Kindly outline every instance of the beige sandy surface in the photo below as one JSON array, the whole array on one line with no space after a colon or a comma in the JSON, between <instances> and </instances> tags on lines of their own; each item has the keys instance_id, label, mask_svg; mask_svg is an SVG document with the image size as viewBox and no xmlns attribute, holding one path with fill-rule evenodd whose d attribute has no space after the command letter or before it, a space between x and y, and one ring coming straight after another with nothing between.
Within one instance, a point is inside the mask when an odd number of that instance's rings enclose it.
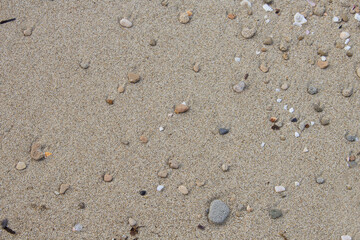
<instances>
[{"instance_id":1,"label":"beige sandy surface","mask_svg":"<svg viewBox=\"0 0 360 240\"><path fill-rule=\"evenodd\" d=\"M240 5L240 1L170 0L168 6L162 6L161 0L109 1L37 1L1 0L0 21L15 17L16 21L0 25L0 115L1 166L0 171L0 217L9 219L9 227L18 232L14 236L2 230L0 239L122 239L123 234L131 239L284 239L278 234L283 231L288 239L340 239L344 234L360 240L360 202L359 167L349 168L345 160L351 150L355 156L360 151L359 142L348 142L344 137L345 132L358 133L360 116L359 79L355 72L359 59L360 33L350 7L342 7L339 1L325 1L327 16L310 16L313 10L306 0L274 0L271 7L280 9L280 15L263 10L263 1L253 1L252 16ZM208 221L207 212L212 199L222 199L232 210L225 224L218 226ZM52 155L41 161L32 160L30 156L31 143L39 141ZM334 47L342 31L350 32L353 57L347 57L345 50ZM316 64L319 47L328 48L329 67L321 70ZM118 86L126 83L129 71L139 73L142 79L136 84L126 84L124 94L117 93ZM247 25L257 26L257 33L252 39L243 39L241 29ZM293 16L297 11L307 15L308 22L301 27L293 26ZM185 101L191 107L188 112L170 117L174 106ZM231 87L249 73L245 92L235 93ZM278 46L284 37L289 40L288 60L284 60ZM140 227L137 236L130 236L129 216L135 219ZM191 9L193 14L189 23L181 24L178 19L179 14ZM268 51L257 55L266 36L273 36L274 44L266 47ZM332 17L345 11L350 21L333 24ZM283 217L271 220L268 211L273 208L282 209ZM280 130L272 130L271 116L278 117L283 126ZM354 93L349 99L342 96L341 89L348 86L354 87ZM122 28L117 21L124 17L133 22L133 28ZM302 131L297 128L302 120L315 121L314 125ZM317 95L309 95L306 89L309 81L320 90ZM64 182L71 185L68 191L60 195L54 194ZM311 104L319 100L325 107L322 113L316 112ZM170 169L167 163L170 158L180 162L180 169ZM320 116L329 116L330 124L324 127L319 122ZM288 90L275 91L286 79L290 86ZM27 168L21 171L14 168L19 161L26 162ZM177 188L183 184L190 190L188 195L181 194ZM83 231L73 233L72 228L77 222L83 225ZM90 67L84 70L78 65L83 60L90 60ZM274 186L283 185L287 190L281 194L274 192ZM271 68L267 74L259 70L262 61ZM218 127L231 128L228 134L219 136ZM169 173L168 178L159 178L157 172L166 169ZM102 177L106 173L113 175L113 182L104 182ZM25 28L33 28L32 36L23 36ZM240 204L253 208L253 212L241 211ZM200 63L200 73L192 70L194 62ZM141 134L149 138L148 144L140 143ZM227 173L220 168L225 162L231 167ZM114 105L106 104L106 97L114 97ZM294 114L284 110L284 104L294 108ZM320 185L314 180L322 176L326 182ZM233 21L227 18L228 12L237 15ZM150 39L157 39L157 46L149 46ZM198 187L195 180L206 181L204 186ZM162 192L155 190L159 184L166 186ZM148 191L145 197L139 194L140 189ZM296 124L289 121L293 117L300 119ZM78 209L81 202L85 203L86 209ZM206 228L202 231L196 227L200 224ZM241 62L235 62L234 57L241 57ZM266 25L264 15L271 21ZM310 152L302 152L306 146Z\"/></svg>"}]
</instances>

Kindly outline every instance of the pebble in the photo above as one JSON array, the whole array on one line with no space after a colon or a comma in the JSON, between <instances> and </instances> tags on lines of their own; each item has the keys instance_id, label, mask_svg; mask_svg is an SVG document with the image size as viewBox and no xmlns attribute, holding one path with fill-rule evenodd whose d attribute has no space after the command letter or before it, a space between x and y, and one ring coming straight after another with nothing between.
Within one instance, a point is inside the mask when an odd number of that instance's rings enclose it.
<instances>
[{"instance_id":1,"label":"pebble","mask_svg":"<svg viewBox=\"0 0 360 240\"><path fill-rule=\"evenodd\" d=\"M295 112L294 111L294 108L290 108L289 111L291 113Z\"/></svg>"},{"instance_id":2,"label":"pebble","mask_svg":"<svg viewBox=\"0 0 360 240\"><path fill-rule=\"evenodd\" d=\"M238 93L243 92L246 87L246 85L244 81L240 81L239 83L233 86L233 90Z\"/></svg>"},{"instance_id":3,"label":"pebble","mask_svg":"<svg viewBox=\"0 0 360 240\"><path fill-rule=\"evenodd\" d=\"M322 56L320 57L321 61L326 61L326 57L324 56Z\"/></svg>"},{"instance_id":4,"label":"pebble","mask_svg":"<svg viewBox=\"0 0 360 240\"><path fill-rule=\"evenodd\" d=\"M282 102L282 99L278 98L280 99L277 99L277 102L280 103Z\"/></svg>"},{"instance_id":5,"label":"pebble","mask_svg":"<svg viewBox=\"0 0 360 240\"><path fill-rule=\"evenodd\" d=\"M24 36L31 36L33 30L34 29L30 27L26 29L23 31Z\"/></svg>"},{"instance_id":6,"label":"pebble","mask_svg":"<svg viewBox=\"0 0 360 240\"><path fill-rule=\"evenodd\" d=\"M80 224L76 224L73 228L72 230L75 232L81 231L83 228L84 227Z\"/></svg>"},{"instance_id":7,"label":"pebble","mask_svg":"<svg viewBox=\"0 0 360 240\"><path fill-rule=\"evenodd\" d=\"M318 177L316 180L316 181L318 184L322 184L325 183L325 179L321 177Z\"/></svg>"},{"instance_id":8,"label":"pebble","mask_svg":"<svg viewBox=\"0 0 360 240\"><path fill-rule=\"evenodd\" d=\"M111 182L113 178L112 175L108 174L105 174L103 178L104 181L107 182Z\"/></svg>"},{"instance_id":9,"label":"pebble","mask_svg":"<svg viewBox=\"0 0 360 240\"><path fill-rule=\"evenodd\" d=\"M16 169L19 170L23 170L27 167L25 163L26 162L18 162L16 166Z\"/></svg>"},{"instance_id":10,"label":"pebble","mask_svg":"<svg viewBox=\"0 0 360 240\"><path fill-rule=\"evenodd\" d=\"M231 13L229 15L228 13L228 18L232 20L236 18L236 15L235 15Z\"/></svg>"},{"instance_id":11,"label":"pebble","mask_svg":"<svg viewBox=\"0 0 360 240\"><path fill-rule=\"evenodd\" d=\"M351 87L349 87L342 90L342 95L345 97L350 97L353 93L353 88Z\"/></svg>"},{"instance_id":12,"label":"pebble","mask_svg":"<svg viewBox=\"0 0 360 240\"><path fill-rule=\"evenodd\" d=\"M156 46L157 42L155 39L151 39L149 43L151 47L152 46Z\"/></svg>"},{"instance_id":13,"label":"pebble","mask_svg":"<svg viewBox=\"0 0 360 240\"><path fill-rule=\"evenodd\" d=\"M88 69L90 66L90 60L84 59L83 58L79 64L82 69Z\"/></svg>"},{"instance_id":14,"label":"pebble","mask_svg":"<svg viewBox=\"0 0 360 240\"><path fill-rule=\"evenodd\" d=\"M42 159L45 157L44 153L43 153L41 148L42 148L41 144L37 142L36 142L32 144L30 154L31 158L37 161L41 160Z\"/></svg>"},{"instance_id":15,"label":"pebble","mask_svg":"<svg viewBox=\"0 0 360 240\"><path fill-rule=\"evenodd\" d=\"M305 24L307 21L303 15L298 12L294 15L294 21L293 25L301 27L303 25L301 24Z\"/></svg>"},{"instance_id":16,"label":"pebble","mask_svg":"<svg viewBox=\"0 0 360 240\"><path fill-rule=\"evenodd\" d=\"M326 69L329 65L328 61L322 61L320 58L317 62L318 67L320 67L322 69Z\"/></svg>"},{"instance_id":17,"label":"pebble","mask_svg":"<svg viewBox=\"0 0 360 240\"><path fill-rule=\"evenodd\" d=\"M223 173L224 172L227 172L229 169L229 165L225 163L224 163L221 168L222 168Z\"/></svg>"},{"instance_id":18,"label":"pebble","mask_svg":"<svg viewBox=\"0 0 360 240\"><path fill-rule=\"evenodd\" d=\"M219 133L220 135L224 135L228 133L230 129L223 128L219 128Z\"/></svg>"},{"instance_id":19,"label":"pebble","mask_svg":"<svg viewBox=\"0 0 360 240\"><path fill-rule=\"evenodd\" d=\"M241 34L245 39L249 39L253 37L256 34L257 30L255 27L253 28L244 27L241 32Z\"/></svg>"},{"instance_id":20,"label":"pebble","mask_svg":"<svg viewBox=\"0 0 360 240\"><path fill-rule=\"evenodd\" d=\"M60 187L59 193L62 194L63 194L69 189L70 185L68 184L61 184Z\"/></svg>"},{"instance_id":21,"label":"pebble","mask_svg":"<svg viewBox=\"0 0 360 240\"><path fill-rule=\"evenodd\" d=\"M284 192L286 190L285 187L281 186L275 186L275 192L280 193L280 192Z\"/></svg>"},{"instance_id":22,"label":"pebble","mask_svg":"<svg viewBox=\"0 0 360 240\"><path fill-rule=\"evenodd\" d=\"M345 137L347 141L352 142L357 141L357 136L355 135L350 135L346 134Z\"/></svg>"},{"instance_id":23,"label":"pebble","mask_svg":"<svg viewBox=\"0 0 360 240\"><path fill-rule=\"evenodd\" d=\"M196 185L199 187L204 186L205 185L205 181L202 181L197 179L196 181Z\"/></svg>"},{"instance_id":24,"label":"pebble","mask_svg":"<svg viewBox=\"0 0 360 240\"><path fill-rule=\"evenodd\" d=\"M313 107L316 112L322 112L324 108L324 106L322 106L321 107L320 102L317 102L313 104Z\"/></svg>"},{"instance_id":25,"label":"pebble","mask_svg":"<svg viewBox=\"0 0 360 240\"><path fill-rule=\"evenodd\" d=\"M325 6L323 4L319 3L320 4L317 4L314 10L314 14L318 16L323 16L326 10Z\"/></svg>"},{"instance_id":26,"label":"pebble","mask_svg":"<svg viewBox=\"0 0 360 240\"><path fill-rule=\"evenodd\" d=\"M140 75L132 72L128 73L128 79L130 83L137 83L140 79Z\"/></svg>"},{"instance_id":27,"label":"pebble","mask_svg":"<svg viewBox=\"0 0 360 240\"><path fill-rule=\"evenodd\" d=\"M250 206L249 204L246 208L246 211L249 212L249 213L253 211L253 207L252 209Z\"/></svg>"},{"instance_id":28,"label":"pebble","mask_svg":"<svg viewBox=\"0 0 360 240\"><path fill-rule=\"evenodd\" d=\"M346 45L342 42L338 41L336 41L335 47L339 49L343 49L345 46Z\"/></svg>"},{"instance_id":29,"label":"pebble","mask_svg":"<svg viewBox=\"0 0 360 240\"><path fill-rule=\"evenodd\" d=\"M80 202L78 205L79 209L85 209L86 206L84 202Z\"/></svg>"},{"instance_id":30,"label":"pebble","mask_svg":"<svg viewBox=\"0 0 360 240\"><path fill-rule=\"evenodd\" d=\"M351 46L346 46L345 45L344 50L349 51L351 48Z\"/></svg>"},{"instance_id":31,"label":"pebble","mask_svg":"<svg viewBox=\"0 0 360 240\"><path fill-rule=\"evenodd\" d=\"M180 23L185 24L189 22L190 21L190 17L187 12L184 12L179 15L179 19Z\"/></svg>"},{"instance_id":32,"label":"pebble","mask_svg":"<svg viewBox=\"0 0 360 240\"><path fill-rule=\"evenodd\" d=\"M118 90L119 93L123 93L125 91L125 87L123 86L119 86L117 90Z\"/></svg>"},{"instance_id":33,"label":"pebble","mask_svg":"<svg viewBox=\"0 0 360 240\"><path fill-rule=\"evenodd\" d=\"M330 118L327 116L322 116L320 119L321 126L322 124L324 126L329 125L330 121Z\"/></svg>"},{"instance_id":34,"label":"pebble","mask_svg":"<svg viewBox=\"0 0 360 240\"><path fill-rule=\"evenodd\" d=\"M146 190L142 190L140 192L139 190L139 194L142 196L145 196L147 194Z\"/></svg>"},{"instance_id":35,"label":"pebble","mask_svg":"<svg viewBox=\"0 0 360 240\"><path fill-rule=\"evenodd\" d=\"M349 18L346 13L343 13L341 16L342 21L347 22L349 21Z\"/></svg>"},{"instance_id":36,"label":"pebble","mask_svg":"<svg viewBox=\"0 0 360 240\"><path fill-rule=\"evenodd\" d=\"M356 73L359 78L360 78L360 68L359 66L356 70Z\"/></svg>"},{"instance_id":37,"label":"pebble","mask_svg":"<svg viewBox=\"0 0 360 240\"><path fill-rule=\"evenodd\" d=\"M264 45L272 45L273 43L273 39L270 37L269 37L265 38L265 40L263 42Z\"/></svg>"},{"instance_id":38,"label":"pebble","mask_svg":"<svg viewBox=\"0 0 360 240\"><path fill-rule=\"evenodd\" d=\"M160 126L159 129L160 132L164 131L164 127Z\"/></svg>"},{"instance_id":39,"label":"pebble","mask_svg":"<svg viewBox=\"0 0 360 240\"><path fill-rule=\"evenodd\" d=\"M168 175L168 174L167 170L162 170L158 172L158 176L162 178L166 178Z\"/></svg>"},{"instance_id":40,"label":"pebble","mask_svg":"<svg viewBox=\"0 0 360 240\"><path fill-rule=\"evenodd\" d=\"M147 143L148 142L148 138L147 137L142 135L143 136L139 136L141 137L139 138L142 143Z\"/></svg>"},{"instance_id":41,"label":"pebble","mask_svg":"<svg viewBox=\"0 0 360 240\"><path fill-rule=\"evenodd\" d=\"M125 18L124 18L119 21L121 22L119 22L122 27L131 28L133 26L132 22Z\"/></svg>"},{"instance_id":42,"label":"pebble","mask_svg":"<svg viewBox=\"0 0 360 240\"><path fill-rule=\"evenodd\" d=\"M200 70L200 63L195 63L193 67L194 72L199 72Z\"/></svg>"},{"instance_id":43,"label":"pebble","mask_svg":"<svg viewBox=\"0 0 360 240\"><path fill-rule=\"evenodd\" d=\"M296 187L300 186L300 183L296 181L295 184Z\"/></svg>"},{"instance_id":44,"label":"pebble","mask_svg":"<svg viewBox=\"0 0 360 240\"><path fill-rule=\"evenodd\" d=\"M316 87L312 86L309 85L307 91L310 95L314 95L318 93L318 89Z\"/></svg>"},{"instance_id":45,"label":"pebble","mask_svg":"<svg viewBox=\"0 0 360 240\"><path fill-rule=\"evenodd\" d=\"M340 33L340 38L344 40L350 37L350 34L347 32L344 31Z\"/></svg>"},{"instance_id":46,"label":"pebble","mask_svg":"<svg viewBox=\"0 0 360 240\"><path fill-rule=\"evenodd\" d=\"M338 23L342 21L341 20L339 17L335 16L334 16L332 20L334 23Z\"/></svg>"},{"instance_id":47,"label":"pebble","mask_svg":"<svg viewBox=\"0 0 360 240\"><path fill-rule=\"evenodd\" d=\"M178 169L180 165L180 163L178 161L174 160L170 160L169 163L170 168L174 169Z\"/></svg>"},{"instance_id":48,"label":"pebble","mask_svg":"<svg viewBox=\"0 0 360 240\"><path fill-rule=\"evenodd\" d=\"M210 221L216 224L220 224L224 223L230 212L230 211L229 207L222 201L220 200L215 200L211 202L209 212L208 217Z\"/></svg>"},{"instance_id":49,"label":"pebble","mask_svg":"<svg viewBox=\"0 0 360 240\"><path fill-rule=\"evenodd\" d=\"M110 104L108 105L113 105L114 103L114 98L107 97L109 98L106 99L106 103Z\"/></svg>"},{"instance_id":50,"label":"pebble","mask_svg":"<svg viewBox=\"0 0 360 240\"><path fill-rule=\"evenodd\" d=\"M237 62L240 62L241 60L241 58L239 57L235 57L235 59L233 59Z\"/></svg>"},{"instance_id":51,"label":"pebble","mask_svg":"<svg viewBox=\"0 0 360 240\"><path fill-rule=\"evenodd\" d=\"M341 240L352 240L351 236L347 235L343 235L342 237L341 235Z\"/></svg>"},{"instance_id":52,"label":"pebble","mask_svg":"<svg viewBox=\"0 0 360 240\"><path fill-rule=\"evenodd\" d=\"M289 47L289 45L287 41L283 39L284 40L281 40L279 48L282 52L284 52L288 51Z\"/></svg>"},{"instance_id":53,"label":"pebble","mask_svg":"<svg viewBox=\"0 0 360 240\"><path fill-rule=\"evenodd\" d=\"M282 215L283 215L281 210L277 209L272 209L269 211L269 215L271 219L276 219L282 217Z\"/></svg>"},{"instance_id":54,"label":"pebble","mask_svg":"<svg viewBox=\"0 0 360 240\"><path fill-rule=\"evenodd\" d=\"M163 190L164 188L164 186L162 185L158 185L157 187L157 191L159 191L159 192Z\"/></svg>"},{"instance_id":55,"label":"pebble","mask_svg":"<svg viewBox=\"0 0 360 240\"><path fill-rule=\"evenodd\" d=\"M264 63L263 62L260 66L260 70L265 73L267 73L269 71L269 67L266 67L268 66Z\"/></svg>"},{"instance_id":56,"label":"pebble","mask_svg":"<svg viewBox=\"0 0 360 240\"><path fill-rule=\"evenodd\" d=\"M129 225L133 227L137 225L137 223L135 219L131 218L128 219Z\"/></svg>"},{"instance_id":57,"label":"pebble","mask_svg":"<svg viewBox=\"0 0 360 240\"><path fill-rule=\"evenodd\" d=\"M189 107L187 105L183 104L179 104L175 106L175 110L174 111L176 114L183 113L187 112L189 109Z\"/></svg>"},{"instance_id":58,"label":"pebble","mask_svg":"<svg viewBox=\"0 0 360 240\"><path fill-rule=\"evenodd\" d=\"M180 192L181 193L184 195L187 195L189 193L187 188L183 185L182 185L178 187L178 189Z\"/></svg>"}]
</instances>

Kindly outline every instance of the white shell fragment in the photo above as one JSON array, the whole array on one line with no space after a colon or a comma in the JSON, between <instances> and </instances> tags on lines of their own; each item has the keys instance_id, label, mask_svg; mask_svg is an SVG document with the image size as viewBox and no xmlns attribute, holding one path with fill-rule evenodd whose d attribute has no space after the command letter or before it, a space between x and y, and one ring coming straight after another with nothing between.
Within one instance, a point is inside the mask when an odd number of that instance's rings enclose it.
<instances>
[{"instance_id":1,"label":"white shell fragment","mask_svg":"<svg viewBox=\"0 0 360 240\"><path fill-rule=\"evenodd\" d=\"M343 48L347 51L351 49L351 46L346 46Z\"/></svg>"},{"instance_id":2,"label":"white shell fragment","mask_svg":"<svg viewBox=\"0 0 360 240\"><path fill-rule=\"evenodd\" d=\"M358 13L356 13L354 17L356 20L360 22L360 14Z\"/></svg>"},{"instance_id":3,"label":"white shell fragment","mask_svg":"<svg viewBox=\"0 0 360 240\"><path fill-rule=\"evenodd\" d=\"M297 132L295 132L295 137L299 137L301 135Z\"/></svg>"},{"instance_id":4,"label":"white shell fragment","mask_svg":"<svg viewBox=\"0 0 360 240\"><path fill-rule=\"evenodd\" d=\"M336 17L332 17L334 18L332 19L334 23L338 23L342 21L341 20L340 18L335 16Z\"/></svg>"},{"instance_id":5,"label":"white shell fragment","mask_svg":"<svg viewBox=\"0 0 360 240\"><path fill-rule=\"evenodd\" d=\"M280 192L284 192L286 190L285 187L281 186L275 186L275 192L280 193Z\"/></svg>"},{"instance_id":6,"label":"white shell fragment","mask_svg":"<svg viewBox=\"0 0 360 240\"><path fill-rule=\"evenodd\" d=\"M272 9L268 4L264 4L263 7L264 10L268 12L269 12L273 11L273 7Z\"/></svg>"},{"instance_id":7,"label":"white shell fragment","mask_svg":"<svg viewBox=\"0 0 360 240\"><path fill-rule=\"evenodd\" d=\"M294 21L293 25L300 26L301 28L302 24L303 24L307 22L307 21L303 15L299 13L296 13L294 16Z\"/></svg>"}]
</instances>

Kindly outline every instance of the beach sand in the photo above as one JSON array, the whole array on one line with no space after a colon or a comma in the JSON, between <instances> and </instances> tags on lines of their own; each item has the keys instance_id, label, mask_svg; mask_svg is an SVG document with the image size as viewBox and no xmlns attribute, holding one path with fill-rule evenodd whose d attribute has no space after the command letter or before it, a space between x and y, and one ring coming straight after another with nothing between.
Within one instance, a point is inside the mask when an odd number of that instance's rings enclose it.
<instances>
[{"instance_id":1,"label":"beach sand","mask_svg":"<svg viewBox=\"0 0 360 240\"><path fill-rule=\"evenodd\" d=\"M353 135L359 133L360 106L358 69L360 35L358 22L350 12L355 1L323 1L327 16L314 16L315 9L307 1L275 0L270 5L275 11L265 12L262 1L252 1L252 16L239 0L231 1L169 1L166 7L161 0L107 1L15 1L1 1L0 20L17 19L0 25L0 115L1 166L0 171L0 217L9 221L8 225L17 235L1 230L0 239L118 239L195 239L339 239L347 234L356 240L360 238L359 167L348 168L346 158L360 152L359 141L350 142L345 139L346 131ZM220 199L230 207L230 214L221 226L208 221L208 210L213 199ZM351 58L346 55L346 50L334 47L336 41L345 42L338 36L344 31L350 33ZM30 151L32 144L37 142L43 146L41 151L53 153L40 161L31 159ZM317 67L318 49L325 49L329 65L325 70ZM308 21L300 27L293 24L296 12L303 13ZM241 33L246 26L256 28L256 35L246 40ZM185 102L190 109L186 113L174 114L174 106ZM278 130L271 129L270 117L277 117L284 125ZM138 233L131 237L128 218L136 219ZM192 11L189 23L179 23L179 14ZM343 13L349 18L349 22L333 23L332 18ZM243 80L246 84L245 90L238 94L231 87ZM269 209L282 210L283 216L277 219L270 219ZM128 83L129 72L140 74L138 83ZM124 28L118 23L124 17L133 23L132 28ZM283 59L280 43L288 44L288 60ZM343 97L341 90L348 87L353 87L353 96ZM324 107L323 112L316 112L312 105L319 100ZM309 84L318 88L318 94L310 95L307 91ZM61 184L70 184L65 194L57 194ZM168 160L179 161L179 169L169 168ZM299 130L299 122L315 123L304 130ZM330 125L320 125L320 117L329 117ZM265 74L258 67L265 62L270 70ZM15 169L18 162L26 162L26 170ZM285 186L286 192L275 193L274 186ZM271 35L273 45L263 45L263 40ZM104 182L103 177L106 173L113 176L112 182ZM178 189L181 184L189 190L187 195L182 194ZM229 133L220 136L218 128L229 128ZM159 178L158 171L168 171L167 178ZM83 226L82 231L72 231L75 223ZM194 63L200 63L200 72L193 72ZM279 88L285 81L290 86L286 91ZM318 176L326 179L322 185L316 182ZM251 207L252 211L241 210L241 205ZM118 93L118 86L125 86L124 93ZM147 144L140 141L141 135L148 139ZM221 170L224 163L230 167L228 171ZM157 185L165 185L161 192L157 191ZM23 36L26 29L31 32L31 36ZM89 67L85 70L79 65L88 63ZM156 46L149 45L152 39L156 40ZM235 19L228 19L230 13L236 15ZM145 197L138 193L143 190L147 191ZM78 208L83 201L85 209ZM267 52L259 53L264 46ZM106 99L114 100L111 106ZM203 187L195 184L204 181Z\"/></svg>"}]
</instances>

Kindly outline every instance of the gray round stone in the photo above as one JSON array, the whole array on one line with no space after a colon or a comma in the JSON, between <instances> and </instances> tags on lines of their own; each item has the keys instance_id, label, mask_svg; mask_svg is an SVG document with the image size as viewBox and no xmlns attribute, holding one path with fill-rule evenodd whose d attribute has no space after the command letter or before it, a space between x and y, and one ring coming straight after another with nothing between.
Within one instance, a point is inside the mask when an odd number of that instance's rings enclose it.
<instances>
[{"instance_id":1,"label":"gray round stone","mask_svg":"<svg viewBox=\"0 0 360 240\"><path fill-rule=\"evenodd\" d=\"M269 215L271 219L275 219L279 218L283 215L281 210L277 209L272 209L269 211Z\"/></svg>"},{"instance_id":2,"label":"gray round stone","mask_svg":"<svg viewBox=\"0 0 360 240\"><path fill-rule=\"evenodd\" d=\"M309 94L313 95L318 93L318 89L317 88L313 86L309 86L307 91L308 91Z\"/></svg>"},{"instance_id":3,"label":"gray round stone","mask_svg":"<svg viewBox=\"0 0 360 240\"><path fill-rule=\"evenodd\" d=\"M229 208L223 201L219 200L215 200L211 202L211 203L209 212L208 217L210 221L216 224L220 224L224 223L230 212L230 210Z\"/></svg>"},{"instance_id":4,"label":"gray round stone","mask_svg":"<svg viewBox=\"0 0 360 240\"><path fill-rule=\"evenodd\" d=\"M316 180L316 181L318 184L322 184L325 183L325 179L321 177L318 177Z\"/></svg>"}]
</instances>

